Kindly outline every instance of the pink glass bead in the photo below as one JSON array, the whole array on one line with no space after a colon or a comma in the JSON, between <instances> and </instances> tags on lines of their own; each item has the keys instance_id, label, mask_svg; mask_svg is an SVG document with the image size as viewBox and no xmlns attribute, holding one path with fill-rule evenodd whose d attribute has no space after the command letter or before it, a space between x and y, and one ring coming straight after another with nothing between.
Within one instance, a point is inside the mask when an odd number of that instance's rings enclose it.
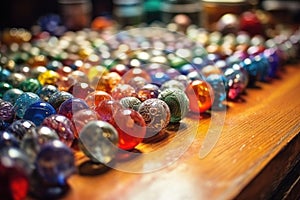
<instances>
[{"instance_id":1,"label":"pink glass bead","mask_svg":"<svg viewBox=\"0 0 300 200\"><path fill-rule=\"evenodd\" d=\"M119 84L112 90L111 95L115 100L119 100L124 97L133 96L135 96L136 95L135 90L133 87L127 84Z\"/></svg>"},{"instance_id":2,"label":"pink glass bead","mask_svg":"<svg viewBox=\"0 0 300 200\"><path fill-rule=\"evenodd\" d=\"M151 78L149 74L144 70L140 68L134 68L132 69L131 69L126 73L122 76L122 82L125 83L129 83L129 81L133 79L135 77L141 77L145 79L146 81L150 83L151 82Z\"/></svg>"},{"instance_id":3,"label":"pink glass bead","mask_svg":"<svg viewBox=\"0 0 300 200\"><path fill-rule=\"evenodd\" d=\"M94 110L88 109L82 109L84 110L80 110L73 114L72 121L78 133L80 133L80 132L85 125L89 122L95 120L99 120L100 117L99 116Z\"/></svg>"},{"instance_id":4,"label":"pink glass bead","mask_svg":"<svg viewBox=\"0 0 300 200\"><path fill-rule=\"evenodd\" d=\"M85 100L89 107L93 109L94 108L100 104L103 100L111 100L113 99L110 94L106 93L108 92L100 91L95 91L90 93L89 93L85 99Z\"/></svg>"},{"instance_id":5,"label":"pink glass bead","mask_svg":"<svg viewBox=\"0 0 300 200\"><path fill-rule=\"evenodd\" d=\"M118 101L112 100L103 100L95 109L100 118L100 120L108 122L112 124L113 124L114 120L114 117L113 117L116 111L122 108L122 106Z\"/></svg>"},{"instance_id":6,"label":"pink glass bead","mask_svg":"<svg viewBox=\"0 0 300 200\"><path fill-rule=\"evenodd\" d=\"M76 83L69 88L68 92L72 94L74 97L82 99L85 99L88 95L89 94L95 90L92 88L86 83L76 82L78 83Z\"/></svg>"}]
</instances>

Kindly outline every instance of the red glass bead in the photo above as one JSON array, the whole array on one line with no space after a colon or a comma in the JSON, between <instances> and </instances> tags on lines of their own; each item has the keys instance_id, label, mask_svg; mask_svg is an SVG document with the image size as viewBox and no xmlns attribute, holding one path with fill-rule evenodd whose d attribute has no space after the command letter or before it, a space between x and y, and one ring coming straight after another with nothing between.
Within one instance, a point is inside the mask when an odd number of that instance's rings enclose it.
<instances>
[{"instance_id":1,"label":"red glass bead","mask_svg":"<svg viewBox=\"0 0 300 200\"><path fill-rule=\"evenodd\" d=\"M116 122L112 125L115 127L118 132L119 137L119 141L118 145L120 149L128 150L132 149L138 145L140 143L141 143L146 133L146 126L145 122L143 118L138 112L131 109L121 109L117 111L116 112L114 116L114 122Z\"/></svg>"},{"instance_id":2,"label":"red glass bead","mask_svg":"<svg viewBox=\"0 0 300 200\"><path fill-rule=\"evenodd\" d=\"M103 100L96 108L95 106L95 110L99 116L100 120L108 122L112 124L114 123L114 115L116 111L123 108L121 104L117 101L113 100Z\"/></svg>"},{"instance_id":3,"label":"red glass bead","mask_svg":"<svg viewBox=\"0 0 300 200\"><path fill-rule=\"evenodd\" d=\"M251 36L258 35L264 35L264 31L263 26L261 22L255 13L254 13L250 11L247 11L243 13L242 14L240 17L240 30L248 32Z\"/></svg>"},{"instance_id":4,"label":"red glass bead","mask_svg":"<svg viewBox=\"0 0 300 200\"><path fill-rule=\"evenodd\" d=\"M135 94L135 89L131 86L127 84L119 84L112 90L111 95L115 100L119 100L124 97L135 96L136 92Z\"/></svg>"},{"instance_id":5,"label":"red glass bead","mask_svg":"<svg viewBox=\"0 0 300 200\"><path fill-rule=\"evenodd\" d=\"M200 80L195 80L190 83L186 89L186 93L189 99L190 103L190 109L192 112L199 113L199 112L202 113L206 111L211 107L214 100L214 96L213 91L211 87L207 82Z\"/></svg>"},{"instance_id":6,"label":"red glass bead","mask_svg":"<svg viewBox=\"0 0 300 200\"><path fill-rule=\"evenodd\" d=\"M100 91L95 91L90 93L89 93L85 99L85 100L89 107L93 109L94 108L98 106L103 100L111 100L113 99L110 94L106 93L108 92Z\"/></svg>"}]
</instances>

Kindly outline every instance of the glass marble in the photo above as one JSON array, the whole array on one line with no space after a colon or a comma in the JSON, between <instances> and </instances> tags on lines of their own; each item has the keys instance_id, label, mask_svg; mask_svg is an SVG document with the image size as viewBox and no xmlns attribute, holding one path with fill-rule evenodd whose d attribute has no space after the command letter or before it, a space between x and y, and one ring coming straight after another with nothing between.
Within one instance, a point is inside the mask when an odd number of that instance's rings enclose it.
<instances>
[{"instance_id":1,"label":"glass marble","mask_svg":"<svg viewBox=\"0 0 300 200\"><path fill-rule=\"evenodd\" d=\"M131 69L126 73L122 76L122 82L128 84L130 80L131 80L135 77L140 77L144 78L149 84L152 81L150 75L144 70L140 68L135 68Z\"/></svg>"},{"instance_id":2,"label":"glass marble","mask_svg":"<svg viewBox=\"0 0 300 200\"><path fill-rule=\"evenodd\" d=\"M109 73L100 77L96 87L96 90L101 90L106 92L110 94L111 94L111 91L119 84L121 80L121 76L118 73L114 72L109 72Z\"/></svg>"},{"instance_id":3,"label":"glass marble","mask_svg":"<svg viewBox=\"0 0 300 200\"><path fill-rule=\"evenodd\" d=\"M16 100L20 95L24 93L22 90L15 88L14 88L7 90L3 95L3 100L7 101L13 104L14 105Z\"/></svg>"},{"instance_id":4,"label":"glass marble","mask_svg":"<svg viewBox=\"0 0 300 200\"><path fill-rule=\"evenodd\" d=\"M142 87L148 83L147 80L142 77L137 76L137 77L132 78L128 83L130 85L137 91L142 88Z\"/></svg>"},{"instance_id":5,"label":"glass marble","mask_svg":"<svg viewBox=\"0 0 300 200\"><path fill-rule=\"evenodd\" d=\"M51 115L56 113L56 111L51 104L50 104L46 102L37 102L30 105L25 112L23 119L29 120L33 122L36 126L38 126L42 123L45 118Z\"/></svg>"},{"instance_id":6,"label":"glass marble","mask_svg":"<svg viewBox=\"0 0 300 200\"><path fill-rule=\"evenodd\" d=\"M48 70L38 75L38 78L37 78L41 85L55 85L59 79L60 77L60 75L56 72L52 70Z\"/></svg>"},{"instance_id":7,"label":"glass marble","mask_svg":"<svg viewBox=\"0 0 300 200\"><path fill-rule=\"evenodd\" d=\"M91 159L95 162L106 164L112 161L115 157L117 149L116 147L119 139L117 130L109 123L102 121L98 120L96 121L90 121L81 131L79 135L79 145L83 152Z\"/></svg>"},{"instance_id":8,"label":"glass marble","mask_svg":"<svg viewBox=\"0 0 300 200\"><path fill-rule=\"evenodd\" d=\"M40 151L37 156L36 163L36 168L39 175L47 182L52 184L65 185L67 184L67 179L76 171L75 164L75 159L72 150L62 142L58 140L54 140L47 143L42 146Z\"/></svg>"},{"instance_id":9,"label":"glass marble","mask_svg":"<svg viewBox=\"0 0 300 200\"><path fill-rule=\"evenodd\" d=\"M75 81L73 78L65 76L61 76L57 83L56 84L56 85L60 91L68 91L70 87L76 83L76 79Z\"/></svg>"},{"instance_id":10,"label":"glass marble","mask_svg":"<svg viewBox=\"0 0 300 200\"><path fill-rule=\"evenodd\" d=\"M14 121L6 130L8 132L14 135L17 139L21 141L25 135L30 133L33 132L36 126L35 125L32 121L23 119L22 119Z\"/></svg>"},{"instance_id":11,"label":"glass marble","mask_svg":"<svg viewBox=\"0 0 300 200\"><path fill-rule=\"evenodd\" d=\"M4 93L9 90L13 88L13 86L12 85L5 82L0 82L0 98L2 98Z\"/></svg>"},{"instance_id":12,"label":"glass marble","mask_svg":"<svg viewBox=\"0 0 300 200\"><path fill-rule=\"evenodd\" d=\"M165 102L159 99L152 98L152 99L145 100L140 106L138 111L144 119L146 124L146 137L150 137L155 135L164 130L165 127L169 124L170 120L170 116L171 116L169 107L168 106Z\"/></svg>"},{"instance_id":13,"label":"glass marble","mask_svg":"<svg viewBox=\"0 0 300 200\"><path fill-rule=\"evenodd\" d=\"M40 97L42 101L48 102L51 96L55 93L59 91L57 87L53 85L46 85L44 86L38 90L37 90L36 94Z\"/></svg>"},{"instance_id":14,"label":"glass marble","mask_svg":"<svg viewBox=\"0 0 300 200\"><path fill-rule=\"evenodd\" d=\"M114 100L103 100L96 108L95 106L95 110L99 116L99 118L100 120L108 122L112 124L114 123L114 115L117 110L122 109L122 106L118 101Z\"/></svg>"},{"instance_id":15,"label":"glass marble","mask_svg":"<svg viewBox=\"0 0 300 200\"><path fill-rule=\"evenodd\" d=\"M173 81L174 80L181 82L185 87L186 88L189 84L191 81L187 76L183 75L179 75L179 76L174 77Z\"/></svg>"},{"instance_id":16,"label":"glass marble","mask_svg":"<svg viewBox=\"0 0 300 200\"><path fill-rule=\"evenodd\" d=\"M70 98L62 103L59 108L57 113L65 116L69 119L71 120L73 116L73 114L79 111L79 110L88 109L89 107L84 100L83 100L79 98Z\"/></svg>"},{"instance_id":17,"label":"glass marble","mask_svg":"<svg viewBox=\"0 0 300 200\"><path fill-rule=\"evenodd\" d=\"M192 81L188 86L185 91L189 99L190 104L189 106L191 111L197 113L202 113L206 111L211 107L214 100L214 95L213 90L210 85L210 84L204 81L200 80L194 80L196 81Z\"/></svg>"},{"instance_id":18,"label":"glass marble","mask_svg":"<svg viewBox=\"0 0 300 200\"><path fill-rule=\"evenodd\" d=\"M73 96L77 98L84 99L91 93L95 91L95 90L86 83L84 83L78 82L74 84L69 88L68 92L72 94Z\"/></svg>"},{"instance_id":19,"label":"glass marble","mask_svg":"<svg viewBox=\"0 0 300 200\"><path fill-rule=\"evenodd\" d=\"M269 62L268 61L264 56L260 55L257 55L252 58L253 63L257 65L258 69L257 80L260 81L266 82L270 80L269 74L270 68Z\"/></svg>"},{"instance_id":20,"label":"glass marble","mask_svg":"<svg viewBox=\"0 0 300 200\"><path fill-rule=\"evenodd\" d=\"M129 67L123 64L118 64L113 66L108 70L111 72L115 72L119 74L121 76L122 76L127 72L129 71Z\"/></svg>"},{"instance_id":21,"label":"glass marble","mask_svg":"<svg viewBox=\"0 0 300 200\"><path fill-rule=\"evenodd\" d=\"M12 122L15 116L15 112L14 109L13 104L9 103L11 102L5 101L0 101L0 120L2 120L6 122Z\"/></svg>"},{"instance_id":22,"label":"glass marble","mask_svg":"<svg viewBox=\"0 0 300 200\"><path fill-rule=\"evenodd\" d=\"M134 109L132 110L138 111L139 105L140 107L141 102L138 98L134 97L123 97L123 98L119 100L121 101L119 101L121 105L125 108Z\"/></svg>"},{"instance_id":23,"label":"glass marble","mask_svg":"<svg viewBox=\"0 0 300 200\"><path fill-rule=\"evenodd\" d=\"M272 79L273 78L277 77L278 73L278 71L280 64L280 60L275 48L270 48L266 49L263 53L263 56L268 60L270 67L269 71L269 75Z\"/></svg>"},{"instance_id":24,"label":"glass marble","mask_svg":"<svg viewBox=\"0 0 300 200\"><path fill-rule=\"evenodd\" d=\"M18 139L12 134L8 132L4 131L0 131L0 151L2 148L11 147L19 148L20 146Z\"/></svg>"},{"instance_id":25,"label":"glass marble","mask_svg":"<svg viewBox=\"0 0 300 200\"><path fill-rule=\"evenodd\" d=\"M135 96L136 96L136 92L134 88L131 86L127 84L119 84L111 91L111 95L113 99L118 100L119 100L124 97Z\"/></svg>"},{"instance_id":26,"label":"glass marble","mask_svg":"<svg viewBox=\"0 0 300 200\"><path fill-rule=\"evenodd\" d=\"M59 140L59 139L58 135L55 130L47 126L45 126L41 125L41 126L36 127L36 130L38 142L41 146L42 145L50 141L55 140Z\"/></svg>"},{"instance_id":27,"label":"glass marble","mask_svg":"<svg viewBox=\"0 0 300 200\"><path fill-rule=\"evenodd\" d=\"M259 68L257 67L260 67L256 64L258 63L252 62L254 61L250 58L247 58L245 59L240 63L241 67L247 71L248 75L248 80L249 78L248 85L251 86L255 86L256 80L257 82Z\"/></svg>"},{"instance_id":28,"label":"glass marble","mask_svg":"<svg viewBox=\"0 0 300 200\"><path fill-rule=\"evenodd\" d=\"M24 115L28 107L32 104L36 102L40 101L40 99L38 95L34 93L30 92L25 92L19 96L16 101L14 105L14 109L16 113L16 114L19 118L23 118Z\"/></svg>"},{"instance_id":29,"label":"glass marble","mask_svg":"<svg viewBox=\"0 0 300 200\"><path fill-rule=\"evenodd\" d=\"M37 90L41 88L41 84L40 83L37 79L33 78L29 78L21 82L18 86L19 89L25 92L31 92L35 93Z\"/></svg>"},{"instance_id":30,"label":"glass marble","mask_svg":"<svg viewBox=\"0 0 300 200\"><path fill-rule=\"evenodd\" d=\"M189 110L189 100L187 96L184 91L185 90L181 90L174 88L169 88L164 90L159 94L158 98L164 101L168 106L170 110L171 117L170 118L170 122L175 123L176 123L182 120L187 114Z\"/></svg>"},{"instance_id":31,"label":"glass marble","mask_svg":"<svg viewBox=\"0 0 300 200\"><path fill-rule=\"evenodd\" d=\"M72 122L66 117L62 115L56 114L46 117L42 123L43 126L47 126L52 129L55 130L58 135L60 140L68 146L70 147L72 144L74 139L77 134L76 130Z\"/></svg>"},{"instance_id":32,"label":"glass marble","mask_svg":"<svg viewBox=\"0 0 300 200\"><path fill-rule=\"evenodd\" d=\"M182 84L184 83L182 83L177 80L169 80L162 84L160 88L161 90L162 91L169 88L176 88L180 90L185 90L185 86Z\"/></svg>"},{"instance_id":33,"label":"glass marble","mask_svg":"<svg viewBox=\"0 0 300 200\"><path fill-rule=\"evenodd\" d=\"M221 110L226 108L226 106L224 104L227 98L228 87L227 82L228 82L224 75L218 74L211 74L213 75L209 75L206 79L207 82L211 85L214 92L214 97L213 108L218 110L221 109Z\"/></svg>"},{"instance_id":34,"label":"glass marble","mask_svg":"<svg viewBox=\"0 0 300 200\"><path fill-rule=\"evenodd\" d=\"M89 93L85 99L85 100L89 107L93 109L94 108L98 106L103 100L111 100L113 99L111 95L104 91L100 91L99 90Z\"/></svg>"},{"instance_id":35,"label":"glass marble","mask_svg":"<svg viewBox=\"0 0 300 200\"><path fill-rule=\"evenodd\" d=\"M6 82L10 84L14 87L17 87L20 83L26 79L26 76L24 74L15 72L16 73L11 73L9 77L7 78Z\"/></svg>"},{"instance_id":36,"label":"glass marble","mask_svg":"<svg viewBox=\"0 0 300 200\"><path fill-rule=\"evenodd\" d=\"M137 96L142 102L148 99L153 98L157 98L160 92L160 90L159 86L158 86L154 84L146 84L146 85L142 87L138 92L137 90Z\"/></svg>"},{"instance_id":37,"label":"glass marble","mask_svg":"<svg viewBox=\"0 0 300 200\"><path fill-rule=\"evenodd\" d=\"M179 68L177 69L181 74L186 75L191 72L195 71L195 68L192 64L188 63L186 64L185 64Z\"/></svg>"},{"instance_id":38,"label":"glass marble","mask_svg":"<svg viewBox=\"0 0 300 200\"><path fill-rule=\"evenodd\" d=\"M98 114L93 110L89 109L83 109L74 113L73 118L72 116L72 121L78 133L80 133L80 132L87 123L94 120L99 120L100 118Z\"/></svg>"},{"instance_id":39,"label":"glass marble","mask_svg":"<svg viewBox=\"0 0 300 200\"><path fill-rule=\"evenodd\" d=\"M130 109L120 109L115 113L114 117L114 121L115 123L113 125L116 129L118 133L119 138L118 147L124 150L128 150L132 149L142 142L144 137L145 137L146 131L146 124L143 118L137 111Z\"/></svg>"},{"instance_id":40,"label":"glass marble","mask_svg":"<svg viewBox=\"0 0 300 200\"><path fill-rule=\"evenodd\" d=\"M171 79L168 74L167 74L164 72L158 72L154 74L151 74L152 83L159 85L161 85L165 82L170 80Z\"/></svg>"},{"instance_id":41,"label":"glass marble","mask_svg":"<svg viewBox=\"0 0 300 200\"><path fill-rule=\"evenodd\" d=\"M50 103L57 111L58 109L63 102L71 98L73 98L73 95L67 92L63 91L59 91L54 93L50 96L50 97L48 101L48 103Z\"/></svg>"}]
</instances>

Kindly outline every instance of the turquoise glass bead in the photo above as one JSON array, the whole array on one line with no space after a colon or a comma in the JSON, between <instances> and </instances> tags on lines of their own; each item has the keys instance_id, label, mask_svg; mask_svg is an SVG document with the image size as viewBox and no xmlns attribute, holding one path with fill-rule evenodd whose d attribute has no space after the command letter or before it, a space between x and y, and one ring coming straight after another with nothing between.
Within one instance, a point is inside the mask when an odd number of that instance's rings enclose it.
<instances>
[{"instance_id":1,"label":"turquoise glass bead","mask_svg":"<svg viewBox=\"0 0 300 200\"><path fill-rule=\"evenodd\" d=\"M14 88L7 90L3 95L3 100L7 101L13 104L14 105L16 100L20 95L24 93L22 90L15 88Z\"/></svg>"},{"instance_id":2,"label":"turquoise glass bead","mask_svg":"<svg viewBox=\"0 0 300 200\"><path fill-rule=\"evenodd\" d=\"M0 82L0 98L2 98L4 93L10 89L14 88L13 87L13 86L5 82Z\"/></svg>"},{"instance_id":3,"label":"turquoise glass bead","mask_svg":"<svg viewBox=\"0 0 300 200\"><path fill-rule=\"evenodd\" d=\"M32 104L36 102L40 101L40 99L38 95L34 93L30 92L25 92L19 96L16 101L14 105L14 109L16 113L16 114L19 118L23 118L24 115L28 107Z\"/></svg>"}]
</instances>

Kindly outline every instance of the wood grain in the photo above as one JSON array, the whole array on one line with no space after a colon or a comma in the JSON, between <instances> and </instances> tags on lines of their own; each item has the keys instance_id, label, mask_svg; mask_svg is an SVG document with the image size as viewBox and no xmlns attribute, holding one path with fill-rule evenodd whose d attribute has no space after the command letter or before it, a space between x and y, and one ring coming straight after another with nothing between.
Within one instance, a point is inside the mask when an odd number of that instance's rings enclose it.
<instances>
[{"instance_id":1,"label":"wood grain","mask_svg":"<svg viewBox=\"0 0 300 200\"><path fill-rule=\"evenodd\" d=\"M156 171L147 173L130 173L112 169L100 175L94 176L86 176L74 175L69 180L71 190L63 199L68 200L79 200L86 199L90 200L109 199L128 199L132 200L139 199L168 199L179 200L186 199L190 200L207 199L233 199L242 191L255 197L272 191L276 185L272 185L276 180L267 177L276 175L279 170L266 169L273 159L288 146L299 143L300 137L296 137L300 130L300 66L286 66L285 71L281 73L281 78L274 80L270 83L258 83L259 88L247 90L247 94L244 96L245 102L228 103L229 107L226 113L224 125L220 137L212 150L204 158L199 158L199 152L210 126L211 121L209 117L198 119L188 118L184 120L182 129L177 133L168 133L166 138L159 142L140 145L138 149L145 153L153 152L173 142L178 145L181 141L179 137L195 136L191 144L180 158L170 165ZM281 172L280 177L285 177L290 167L284 165L289 162L292 166L300 151L300 145L291 146L292 154L279 157L279 161L275 162ZM268 173L262 185L257 185L258 190L253 189L250 184L262 173ZM129 167L134 167L134 161L138 157L131 160ZM155 158L151 164L155 165ZM294 138L295 142L291 142ZM243 199L247 199L247 195Z\"/></svg>"}]
</instances>

